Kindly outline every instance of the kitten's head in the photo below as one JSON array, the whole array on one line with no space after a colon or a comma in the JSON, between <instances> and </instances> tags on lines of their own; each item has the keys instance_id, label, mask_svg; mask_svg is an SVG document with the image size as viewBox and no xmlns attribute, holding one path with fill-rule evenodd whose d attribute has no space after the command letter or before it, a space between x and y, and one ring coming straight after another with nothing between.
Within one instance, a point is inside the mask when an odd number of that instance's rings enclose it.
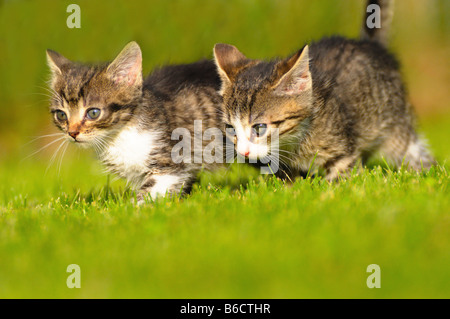
<instances>
[{"instance_id":1,"label":"kitten's head","mask_svg":"<svg viewBox=\"0 0 450 319\"><path fill-rule=\"evenodd\" d=\"M47 49L47 56L48 64L52 72L51 87L53 94L50 109L56 126L67 134L67 138L82 145L94 145L104 138L110 135L116 131L132 118L134 110L142 95L142 58L141 51L137 43L131 42L123 49L113 62L101 65L90 66L73 62L54 51Z\"/></svg>"},{"instance_id":2,"label":"kitten's head","mask_svg":"<svg viewBox=\"0 0 450 319\"><path fill-rule=\"evenodd\" d=\"M280 144L299 132L299 125L310 116L312 104L312 81L309 69L309 59L307 46L289 58L267 62L248 59L235 46L224 44L217 44L214 49L215 60L222 80L222 86L220 92L223 98L225 116L224 120L227 125L227 132L234 141L237 152L250 158L262 158L269 154L271 137L275 136L273 132L278 132L280 139Z\"/></svg>"}]
</instances>

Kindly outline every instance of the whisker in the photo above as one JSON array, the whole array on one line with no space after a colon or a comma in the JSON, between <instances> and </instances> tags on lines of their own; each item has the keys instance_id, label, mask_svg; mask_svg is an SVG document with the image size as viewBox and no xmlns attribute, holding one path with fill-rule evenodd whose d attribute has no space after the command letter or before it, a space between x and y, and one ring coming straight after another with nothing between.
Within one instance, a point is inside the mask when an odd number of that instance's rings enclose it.
<instances>
[{"instance_id":1,"label":"whisker","mask_svg":"<svg viewBox=\"0 0 450 319\"><path fill-rule=\"evenodd\" d=\"M25 144L22 145L25 146L39 139L46 138L46 137L61 136L65 136L65 134L63 133L56 133L52 134L49 134L36 137L31 140Z\"/></svg>"},{"instance_id":2,"label":"whisker","mask_svg":"<svg viewBox=\"0 0 450 319\"><path fill-rule=\"evenodd\" d=\"M56 157L56 156L61 148L65 143L66 142L68 141L66 140L64 140L59 146L52 156L48 165L47 166L45 173L46 175L48 171L48 170L53 163Z\"/></svg>"},{"instance_id":3,"label":"whisker","mask_svg":"<svg viewBox=\"0 0 450 319\"><path fill-rule=\"evenodd\" d=\"M58 165L58 175L60 175L61 168L64 155L67 149L69 144L67 140L66 140L62 143L65 143L65 145L61 154Z\"/></svg>"},{"instance_id":4,"label":"whisker","mask_svg":"<svg viewBox=\"0 0 450 319\"><path fill-rule=\"evenodd\" d=\"M28 158L33 156L34 155L47 148L53 144L65 138L65 136L61 136L61 137L49 143L42 147L38 150L29 155L22 160L22 161L28 159Z\"/></svg>"},{"instance_id":5,"label":"whisker","mask_svg":"<svg viewBox=\"0 0 450 319\"><path fill-rule=\"evenodd\" d=\"M106 141L101 137L96 136L94 139L95 144L99 147L99 156L101 151L102 152L106 150L108 146Z\"/></svg>"}]
</instances>

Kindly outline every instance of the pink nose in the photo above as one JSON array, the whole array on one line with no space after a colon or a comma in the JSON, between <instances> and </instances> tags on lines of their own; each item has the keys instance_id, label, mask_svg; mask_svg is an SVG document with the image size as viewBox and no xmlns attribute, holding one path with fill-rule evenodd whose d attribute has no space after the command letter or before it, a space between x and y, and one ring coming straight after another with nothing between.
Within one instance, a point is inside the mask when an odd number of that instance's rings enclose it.
<instances>
[{"instance_id":1,"label":"pink nose","mask_svg":"<svg viewBox=\"0 0 450 319\"><path fill-rule=\"evenodd\" d=\"M76 139L76 138L79 134L79 132L77 131L72 131L67 133L74 139Z\"/></svg>"},{"instance_id":2,"label":"pink nose","mask_svg":"<svg viewBox=\"0 0 450 319\"><path fill-rule=\"evenodd\" d=\"M246 157L250 155L248 154L251 152L247 151L241 154Z\"/></svg>"}]
</instances>

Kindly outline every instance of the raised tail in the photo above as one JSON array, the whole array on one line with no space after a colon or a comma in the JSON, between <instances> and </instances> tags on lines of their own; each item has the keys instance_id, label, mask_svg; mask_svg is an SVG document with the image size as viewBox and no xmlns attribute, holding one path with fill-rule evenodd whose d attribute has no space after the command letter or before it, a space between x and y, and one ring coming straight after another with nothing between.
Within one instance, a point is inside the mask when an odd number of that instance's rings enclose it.
<instances>
[{"instance_id":1,"label":"raised tail","mask_svg":"<svg viewBox=\"0 0 450 319\"><path fill-rule=\"evenodd\" d=\"M393 15L394 0L368 0L365 7L365 11L362 30L361 31L361 39L371 40L378 42L384 46L387 46L388 40L389 31Z\"/></svg>"}]
</instances>

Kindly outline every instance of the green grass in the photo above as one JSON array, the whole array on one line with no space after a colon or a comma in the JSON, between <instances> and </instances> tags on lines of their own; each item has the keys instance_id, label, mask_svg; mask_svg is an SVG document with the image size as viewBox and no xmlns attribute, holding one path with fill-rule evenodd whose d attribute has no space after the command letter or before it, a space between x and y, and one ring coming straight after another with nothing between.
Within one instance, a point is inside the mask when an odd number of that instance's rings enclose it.
<instances>
[{"instance_id":1,"label":"green grass","mask_svg":"<svg viewBox=\"0 0 450 319\"><path fill-rule=\"evenodd\" d=\"M308 41L336 33L354 37L359 33L363 6L362 1L356 1L241 0L77 1L81 8L81 29L68 29L66 6L74 1L0 1L0 298L101 298L105 297L168 298L375 298L450 297L450 202L449 185L450 131L448 57L450 38L448 0L397 1L389 48L399 55L412 100L420 115L424 133L441 165L424 174L392 171L373 162L371 168L337 184L329 184L319 179L298 180L291 186L270 178L264 179L245 166L235 166L226 172L204 173L190 196L182 199L164 199L143 207L136 207L130 203L131 193L123 182L101 173L102 169L90 153L68 150L58 174L57 162L46 171L53 150L24 159L47 142L40 139L27 145L31 137L50 133L45 90L48 69L45 63L45 49L50 48L78 61L98 61L112 59L128 41L136 40L142 48L144 73L155 66L170 62L187 62L212 55L213 45L218 42L233 43L251 58L287 56ZM381 266L381 289L366 288L367 266L374 263ZM66 285L68 264L78 264L81 268L81 289L69 289Z\"/></svg>"},{"instance_id":2,"label":"green grass","mask_svg":"<svg viewBox=\"0 0 450 319\"><path fill-rule=\"evenodd\" d=\"M131 193L122 181L110 182L111 177L101 174L99 164L89 156L70 154L63 164L59 175L55 166L45 174L46 158L3 164L0 186L0 298L20 297L157 298L379 298L450 297L450 199L448 166L439 166L426 173L413 173L402 170L397 171L376 164L346 180L331 185L320 178L298 180L290 186L274 178L264 178L244 166L234 166L230 170L204 174L191 195L181 199L163 199L140 208L130 203ZM69 289L66 285L66 266L74 263L81 266L81 289ZM378 264L381 268L381 289L369 289L366 285L368 264ZM439 128L435 119L425 127L432 137ZM448 158L450 150L447 145L437 150L438 158Z\"/></svg>"}]
</instances>

